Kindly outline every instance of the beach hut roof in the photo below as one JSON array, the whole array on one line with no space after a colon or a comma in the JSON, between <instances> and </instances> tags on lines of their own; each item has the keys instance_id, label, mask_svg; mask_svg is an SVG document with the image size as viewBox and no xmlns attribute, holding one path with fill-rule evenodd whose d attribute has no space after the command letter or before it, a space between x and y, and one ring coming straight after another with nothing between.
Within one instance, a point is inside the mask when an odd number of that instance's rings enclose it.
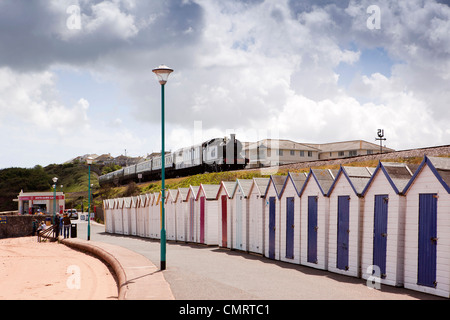
<instances>
[{"instance_id":1,"label":"beach hut roof","mask_svg":"<svg viewBox=\"0 0 450 320\"><path fill-rule=\"evenodd\" d=\"M280 198L283 193L289 180L292 181L293 184L297 194L300 195L300 193L307 179L307 174L302 172L303 173L295 173L289 172L285 180L282 188L280 192Z\"/></svg>"},{"instance_id":2,"label":"beach hut roof","mask_svg":"<svg viewBox=\"0 0 450 320\"><path fill-rule=\"evenodd\" d=\"M404 189L402 194L406 194L413 183L426 164L429 167L437 179L442 185L447 192L450 193L450 158L438 157L429 157L425 156L424 159Z\"/></svg>"},{"instance_id":3,"label":"beach hut roof","mask_svg":"<svg viewBox=\"0 0 450 320\"><path fill-rule=\"evenodd\" d=\"M271 175L270 180L265 192L264 197L266 197L271 183L273 185L276 192L278 198L280 198L283 187L287 178L287 176L275 175Z\"/></svg>"},{"instance_id":4,"label":"beach hut roof","mask_svg":"<svg viewBox=\"0 0 450 320\"><path fill-rule=\"evenodd\" d=\"M375 177L380 170L386 177L394 191L398 194L401 194L403 190L410 180L413 174L410 168L406 164L402 163L384 162L380 162L376 168L369 181L361 194L365 195Z\"/></svg>"},{"instance_id":5,"label":"beach hut roof","mask_svg":"<svg viewBox=\"0 0 450 320\"><path fill-rule=\"evenodd\" d=\"M349 167L341 166L336 176L334 181L329 190L327 195L329 196L333 190L337 182L340 175L344 175L349 182L352 188L356 195L361 196L371 177L375 169L370 169L366 167Z\"/></svg>"},{"instance_id":6,"label":"beach hut roof","mask_svg":"<svg viewBox=\"0 0 450 320\"><path fill-rule=\"evenodd\" d=\"M307 183L308 182L312 179L314 179L323 195L326 196L334 182L336 176L339 171L340 170L322 169L310 169L307 179L300 193L300 197L306 187Z\"/></svg>"},{"instance_id":7,"label":"beach hut roof","mask_svg":"<svg viewBox=\"0 0 450 320\"><path fill-rule=\"evenodd\" d=\"M217 194L219 190L220 186L221 185L215 185L201 184L201 185L197 193L196 199L197 201L201 193L200 191L203 190L203 192L205 195L206 200L214 200L217 198Z\"/></svg>"},{"instance_id":8,"label":"beach hut roof","mask_svg":"<svg viewBox=\"0 0 450 320\"><path fill-rule=\"evenodd\" d=\"M231 198L235 187L236 182L230 181L221 181L216 197L217 197L221 190L224 190L228 197Z\"/></svg>"},{"instance_id":9,"label":"beach hut roof","mask_svg":"<svg viewBox=\"0 0 450 320\"><path fill-rule=\"evenodd\" d=\"M256 192L261 196L265 194L266 190L270 180L270 178L259 178L255 177L254 179L253 177L253 182L249 192L250 194L256 187Z\"/></svg>"},{"instance_id":10,"label":"beach hut roof","mask_svg":"<svg viewBox=\"0 0 450 320\"><path fill-rule=\"evenodd\" d=\"M181 197L182 201L186 201L187 200L187 196L189 189L190 188L178 188L178 190L177 195L175 200L178 201L178 198Z\"/></svg>"},{"instance_id":11,"label":"beach hut roof","mask_svg":"<svg viewBox=\"0 0 450 320\"><path fill-rule=\"evenodd\" d=\"M234 197L234 195L238 187L241 189L244 196L244 197L248 197L248 195L252 186L253 180L251 179L237 179L235 183L235 185L232 192L232 197Z\"/></svg>"}]
</instances>

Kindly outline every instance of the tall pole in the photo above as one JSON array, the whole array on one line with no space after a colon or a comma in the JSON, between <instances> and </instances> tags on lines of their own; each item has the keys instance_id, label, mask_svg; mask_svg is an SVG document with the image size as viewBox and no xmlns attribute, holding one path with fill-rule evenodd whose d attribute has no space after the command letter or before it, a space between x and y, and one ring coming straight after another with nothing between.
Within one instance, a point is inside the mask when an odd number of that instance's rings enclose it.
<instances>
[{"instance_id":1,"label":"tall pole","mask_svg":"<svg viewBox=\"0 0 450 320\"><path fill-rule=\"evenodd\" d=\"M165 219L165 96L164 98L165 92L165 84L161 84L161 112L162 122L161 126L162 130L162 150L161 155L162 167L161 171L162 187L162 193L161 214L161 250L160 269L165 271L166 267L166 242Z\"/></svg>"},{"instance_id":2,"label":"tall pole","mask_svg":"<svg viewBox=\"0 0 450 320\"><path fill-rule=\"evenodd\" d=\"M91 166L90 164L88 165L89 169L89 173L88 184L89 182L88 189L88 223L87 236L87 240L90 241L90 208L91 188L91 184L90 180L91 176Z\"/></svg>"},{"instance_id":3,"label":"tall pole","mask_svg":"<svg viewBox=\"0 0 450 320\"><path fill-rule=\"evenodd\" d=\"M56 182L53 186L53 194L54 192L53 197L54 198L53 205L53 222L54 226L56 223Z\"/></svg>"}]
</instances>

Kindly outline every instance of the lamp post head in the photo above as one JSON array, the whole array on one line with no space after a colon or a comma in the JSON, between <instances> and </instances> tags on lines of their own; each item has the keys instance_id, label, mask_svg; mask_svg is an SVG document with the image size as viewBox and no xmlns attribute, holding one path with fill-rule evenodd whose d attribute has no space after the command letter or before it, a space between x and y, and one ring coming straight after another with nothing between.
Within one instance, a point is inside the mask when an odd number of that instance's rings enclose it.
<instances>
[{"instance_id":1,"label":"lamp post head","mask_svg":"<svg viewBox=\"0 0 450 320\"><path fill-rule=\"evenodd\" d=\"M59 178L56 177L52 178L52 180L54 183L55 185L57 183L58 179Z\"/></svg>"},{"instance_id":2,"label":"lamp post head","mask_svg":"<svg viewBox=\"0 0 450 320\"><path fill-rule=\"evenodd\" d=\"M159 67L152 70L157 76L160 84L164 86L167 82L169 76L174 70L170 68L165 65L160 65Z\"/></svg>"},{"instance_id":3,"label":"lamp post head","mask_svg":"<svg viewBox=\"0 0 450 320\"><path fill-rule=\"evenodd\" d=\"M87 157L86 159L86 163L89 165L91 165L93 162L93 158L91 157Z\"/></svg>"}]
</instances>

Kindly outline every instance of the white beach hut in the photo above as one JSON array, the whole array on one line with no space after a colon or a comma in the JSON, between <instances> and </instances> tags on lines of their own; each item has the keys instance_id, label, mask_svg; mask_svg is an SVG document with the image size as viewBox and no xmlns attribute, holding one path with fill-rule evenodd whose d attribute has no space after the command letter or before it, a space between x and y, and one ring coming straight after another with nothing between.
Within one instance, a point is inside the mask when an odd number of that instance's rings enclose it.
<instances>
[{"instance_id":1,"label":"white beach hut","mask_svg":"<svg viewBox=\"0 0 450 320\"><path fill-rule=\"evenodd\" d=\"M264 216L265 202L264 195L268 185L270 178L253 178L252 184L248 193L248 240L248 251L253 253L264 254Z\"/></svg>"},{"instance_id":2,"label":"white beach hut","mask_svg":"<svg viewBox=\"0 0 450 320\"><path fill-rule=\"evenodd\" d=\"M321 169L310 169L307 179L300 193L301 203L301 242L301 253L300 264L319 269L326 270L328 266L328 243L329 221L329 199L327 195L339 170Z\"/></svg>"},{"instance_id":3,"label":"white beach hut","mask_svg":"<svg viewBox=\"0 0 450 320\"><path fill-rule=\"evenodd\" d=\"M405 229L405 262L404 287L410 289L450 298L450 158L430 157L425 157L423 161L403 191L406 196L407 202Z\"/></svg>"},{"instance_id":4,"label":"white beach hut","mask_svg":"<svg viewBox=\"0 0 450 320\"><path fill-rule=\"evenodd\" d=\"M113 212L115 204L115 200L113 199L106 199L105 201L104 199L105 209L105 232L113 234L114 232L114 221Z\"/></svg>"},{"instance_id":5,"label":"white beach hut","mask_svg":"<svg viewBox=\"0 0 450 320\"><path fill-rule=\"evenodd\" d=\"M363 211L363 200L361 196L362 192L366 186L374 170L364 167L341 167L331 187L328 195L330 199L329 221L328 270L332 272L343 274L355 277L360 277L361 222Z\"/></svg>"},{"instance_id":6,"label":"white beach hut","mask_svg":"<svg viewBox=\"0 0 450 320\"><path fill-rule=\"evenodd\" d=\"M136 236L137 236L137 209L139 202L139 196L133 196L132 199L130 214L131 231L131 235Z\"/></svg>"},{"instance_id":7,"label":"white beach hut","mask_svg":"<svg viewBox=\"0 0 450 320\"><path fill-rule=\"evenodd\" d=\"M190 186L186 197L186 201L190 204L188 204L187 228L187 241L196 243L198 242L197 231L198 220L198 216L196 213L196 202L195 202L198 190L199 190L199 186Z\"/></svg>"},{"instance_id":8,"label":"white beach hut","mask_svg":"<svg viewBox=\"0 0 450 320\"><path fill-rule=\"evenodd\" d=\"M114 210L114 219L115 233L118 234L122 234L124 233L123 226L123 211L124 199L122 198L117 198Z\"/></svg>"},{"instance_id":9,"label":"white beach hut","mask_svg":"<svg viewBox=\"0 0 450 320\"><path fill-rule=\"evenodd\" d=\"M300 262L300 192L305 182L307 177L306 173L293 173L289 172L286 178L283 186L280 192L280 260L291 263L299 264Z\"/></svg>"},{"instance_id":10,"label":"white beach hut","mask_svg":"<svg viewBox=\"0 0 450 320\"><path fill-rule=\"evenodd\" d=\"M163 193L159 192L153 194L153 202L151 206L150 207L150 238L155 239L160 239L161 225L161 208L162 194Z\"/></svg>"},{"instance_id":11,"label":"white beach hut","mask_svg":"<svg viewBox=\"0 0 450 320\"><path fill-rule=\"evenodd\" d=\"M269 183L264 196L265 200L264 232L264 255L270 259L280 260L280 195L287 176L273 175L270 178Z\"/></svg>"},{"instance_id":12,"label":"white beach hut","mask_svg":"<svg viewBox=\"0 0 450 320\"><path fill-rule=\"evenodd\" d=\"M231 218L233 210L232 205L232 193L235 187L235 182L229 181L222 181L219 186L219 189L215 198L219 201L218 205L219 209L218 214L218 246L226 248L231 248L232 241L231 224Z\"/></svg>"},{"instance_id":13,"label":"white beach hut","mask_svg":"<svg viewBox=\"0 0 450 320\"><path fill-rule=\"evenodd\" d=\"M176 240L186 242L187 240L187 218L188 206L187 208L188 203L186 199L189 188L178 188L175 200L176 210Z\"/></svg>"},{"instance_id":14,"label":"white beach hut","mask_svg":"<svg viewBox=\"0 0 450 320\"><path fill-rule=\"evenodd\" d=\"M237 179L235 185L234 189L232 193L233 205L231 224L232 244L231 248L244 251L248 251L248 205L247 196L253 182L253 180L249 179Z\"/></svg>"},{"instance_id":15,"label":"white beach hut","mask_svg":"<svg viewBox=\"0 0 450 320\"><path fill-rule=\"evenodd\" d=\"M130 197L126 197L124 198L123 199L123 211L122 209L123 215L123 234L126 235L131 235L131 212L132 198Z\"/></svg>"},{"instance_id":16,"label":"white beach hut","mask_svg":"<svg viewBox=\"0 0 450 320\"><path fill-rule=\"evenodd\" d=\"M217 197L218 190L220 186L218 185L213 185L201 184L196 196L196 206L198 219L197 234L198 243L209 245L218 245L218 219L219 207Z\"/></svg>"},{"instance_id":17,"label":"white beach hut","mask_svg":"<svg viewBox=\"0 0 450 320\"><path fill-rule=\"evenodd\" d=\"M165 209L165 220L166 234L167 240L171 240L175 241L176 239L176 207L175 202L178 190L176 189L170 189L166 192Z\"/></svg>"},{"instance_id":18,"label":"white beach hut","mask_svg":"<svg viewBox=\"0 0 450 320\"><path fill-rule=\"evenodd\" d=\"M404 234L406 207L406 197L401 193L412 177L412 173L410 169L406 164L400 163L382 163L380 162L368 183L362 194L365 198L364 205L364 214L362 218L362 245L361 264L362 278L367 279L370 277L375 276L379 278L381 283L396 286L403 286L404 259Z\"/></svg>"},{"instance_id":19,"label":"white beach hut","mask_svg":"<svg viewBox=\"0 0 450 320\"><path fill-rule=\"evenodd\" d=\"M141 237L145 237L147 236L146 232L147 230L145 216L147 215L148 217L148 201L149 199L147 194L143 194L145 195L140 195L138 196L139 202L138 200L136 211L137 211L136 218L137 216L137 221L136 225L137 229L137 236Z\"/></svg>"}]
</instances>

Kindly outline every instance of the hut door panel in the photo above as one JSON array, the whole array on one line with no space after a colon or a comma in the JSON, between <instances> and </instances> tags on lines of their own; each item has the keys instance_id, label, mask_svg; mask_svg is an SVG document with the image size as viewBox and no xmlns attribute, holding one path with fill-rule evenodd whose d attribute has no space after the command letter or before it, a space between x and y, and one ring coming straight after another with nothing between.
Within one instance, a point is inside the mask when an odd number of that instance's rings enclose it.
<instances>
[{"instance_id":1,"label":"hut door panel","mask_svg":"<svg viewBox=\"0 0 450 320\"><path fill-rule=\"evenodd\" d=\"M222 245L223 247L227 247L227 197L228 196L224 195L221 197L222 205Z\"/></svg>"},{"instance_id":2,"label":"hut door panel","mask_svg":"<svg viewBox=\"0 0 450 320\"><path fill-rule=\"evenodd\" d=\"M375 195L374 214L374 228L373 251L373 265L380 267L381 277L385 279L386 269L386 259L387 237L387 231L388 209L388 202L389 198L388 195Z\"/></svg>"},{"instance_id":3,"label":"hut door panel","mask_svg":"<svg viewBox=\"0 0 450 320\"><path fill-rule=\"evenodd\" d=\"M436 264L437 230L437 194L419 194L419 212L418 259L418 284L434 288L436 285Z\"/></svg>"},{"instance_id":4,"label":"hut door panel","mask_svg":"<svg viewBox=\"0 0 450 320\"><path fill-rule=\"evenodd\" d=\"M190 241L194 241L195 240L194 233L194 227L195 223L194 216L194 201L196 201L192 198L190 198L190 211L189 228L189 237Z\"/></svg>"},{"instance_id":5,"label":"hut door panel","mask_svg":"<svg viewBox=\"0 0 450 320\"><path fill-rule=\"evenodd\" d=\"M201 197L200 200L200 243L205 243L205 197Z\"/></svg>"},{"instance_id":6,"label":"hut door panel","mask_svg":"<svg viewBox=\"0 0 450 320\"><path fill-rule=\"evenodd\" d=\"M348 265L349 227L349 206L350 196L338 196L338 219L337 242L337 268L343 270L348 270Z\"/></svg>"},{"instance_id":7,"label":"hut door panel","mask_svg":"<svg viewBox=\"0 0 450 320\"><path fill-rule=\"evenodd\" d=\"M293 259L294 257L294 199L293 197L289 197L287 198L286 199L286 258Z\"/></svg>"},{"instance_id":8,"label":"hut door panel","mask_svg":"<svg viewBox=\"0 0 450 320\"><path fill-rule=\"evenodd\" d=\"M317 228L318 230L317 221L317 203L318 199L317 196L309 196L308 199L308 244L307 261L311 263L317 263Z\"/></svg>"},{"instance_id":9,"label":"hut door panel","mask_svg":"<svg viewBox=\"0 0 450 320\"><path fill-rule=\"evenodd\" d=\"M236 248L238 249L242 249L242 200L243 196L239 196L236 200Z\"/></svg>"},{"instance_id":10,"label":"hut door panel","mask_svg":"<svg viewBox=\"0 0 450 320\"><path fill-rule=\"evenodd\" d=\"M270 197L269 200L269 259L275 259L275 230L276 226L275 221L275 197Z\"/></svg>"}]
</instances>

